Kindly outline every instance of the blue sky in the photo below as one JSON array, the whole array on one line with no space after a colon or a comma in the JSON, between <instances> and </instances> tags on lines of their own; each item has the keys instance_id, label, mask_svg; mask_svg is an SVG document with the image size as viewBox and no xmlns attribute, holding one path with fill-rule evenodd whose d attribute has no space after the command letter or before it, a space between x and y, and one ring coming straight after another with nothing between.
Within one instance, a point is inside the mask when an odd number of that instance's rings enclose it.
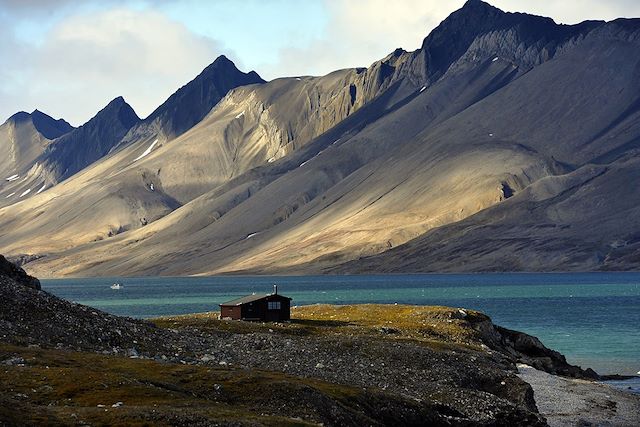
<instances>
[{"instance_id":1,"label":"blue sky","mask_svg":"<svg viewBox=\"0 0 640 427\"><path fill-rule=\"evenodd\" d=\"M462 6L464 0L257 0L86 0L81 2L70 0L0 0L0 122L19 110L31 111L37 108L57 118L63 117L75 125L81 125L112 99L122 95L143 118L176 90L194 77L220 54L226 54L243 71L255 70L266 79L298 75L320 75L339 68L366 66L397 48L416 49L427 34L450 13ZM529 12L553 17L557 22L574 23L587 19L608 19L640 16L640 1L634 0L495 0L489 2L505 10Z\"/></svg>"}]
</instances>

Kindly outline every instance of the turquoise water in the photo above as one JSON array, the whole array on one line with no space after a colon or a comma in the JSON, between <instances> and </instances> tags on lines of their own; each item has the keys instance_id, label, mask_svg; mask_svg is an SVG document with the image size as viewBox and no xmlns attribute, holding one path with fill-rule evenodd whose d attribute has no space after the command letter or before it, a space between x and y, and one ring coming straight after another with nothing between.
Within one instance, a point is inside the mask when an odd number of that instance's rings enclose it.
<instances>
[{"instance_id":1,"label":"turquoise water","mask_svg":"<svg viewBox=\"0 0 640 427\"><path fill-rule=\"evenodd\" d=\"M262 277L148 278L119 278L42 280L44 289L66 299L95 307L114 314L143 318L217 310L219 303L254 292L271 293L273 282L278 284L280 293L293 298L293 305L321 303L344 304L367 303L397 303L462 307L484 311L497 324L537 336L548 346L565 354L569 362L594 369L601 374L636 374L640 367L640 273L587 273L583 274L481 274L346 276ZM122 290L111 290L110 285L115 282L123 283Z\"/></svg>"}]
</instances>

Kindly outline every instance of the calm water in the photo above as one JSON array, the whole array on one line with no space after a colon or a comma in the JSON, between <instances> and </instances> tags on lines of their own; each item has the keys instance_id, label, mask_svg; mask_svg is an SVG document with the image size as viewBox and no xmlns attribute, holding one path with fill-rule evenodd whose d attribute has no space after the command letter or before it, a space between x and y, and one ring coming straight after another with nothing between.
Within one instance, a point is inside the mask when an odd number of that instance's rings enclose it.
<instances>
[{"instance_id":1,"label":"calm water","mask_svg":"<svg viewBox=\"0 0 640 427\"><path fill-rule=\"evenodd\" d=\"M293 305L321 303L345 304L366 303L398 303L463 307L479 310L491 316L495 323L537 336L548 346L565 354L571 363L593 368L600 373L636 374L640 369L640 273L588 273L584 274L508 274L352 276L256 277L73 279L43 280L43 288L65 299L95 307L114 314L143 318L218 310L217 304L246 294L271 292L273 282L279 284L279 292L293 298ZM122 290L111 290L110 285L115 282L123 283Z\"/></svg>"}]
</instances>

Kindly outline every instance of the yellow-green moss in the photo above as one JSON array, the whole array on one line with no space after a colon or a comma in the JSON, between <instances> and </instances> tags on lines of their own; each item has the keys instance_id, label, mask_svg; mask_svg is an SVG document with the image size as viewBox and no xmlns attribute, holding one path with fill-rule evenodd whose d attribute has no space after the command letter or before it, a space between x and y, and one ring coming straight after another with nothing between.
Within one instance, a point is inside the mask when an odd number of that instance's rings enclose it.
<instances>
[{"instance_id":1,"label":"yellow-green moss","mask_svg":"<svg viewBox=\"0 0 640 427\"><path fill-rule=\"evenodd\" d=\"M289 418L283 413L273 413L269 399L274 399L280 405L303 390L310 390L347 406L353 401L365 400L362 389L324 382L319 380L299 378L276 372L171 364L152 361L70 351L27 348L0 344L0 360L21 356L25 361L25 366L3 366L0 370L0 383L3 395L0 399L0 422L42 425L58 425L75 424L80 420L99 425L160 425L176 416L184 420L193 419L237 421L247 422L256 421L263 425L286 426L312 425L318 422L318 414L304 406L297 411L304 419ZM124 402L123 406L116 408L111 407L117 402Z\"/></svg>"},{"instance_id":2,"label":"yellow-green moss","mask_svg":"<svg viewBox=\"0 0 640 427\"><path fill-rule=\"evenodd\" d=\"M360 305L314 305L295 307L291 309L291 321L287 323L267 323L219 320L219 313L215 312L162 318L152 320L156 325L166 328L195 328L205 331L218 331L234 333L249 333L270 330L276 333L291 334L317 334L370 335L395 339L408 339L417 340L436 347L441 346L448 348L447 344L480 345L480 335L473 326L480 321L489 320L485 315L476 311L437 306L422 306L370 304Z\"/></svg>"}]
</instances>

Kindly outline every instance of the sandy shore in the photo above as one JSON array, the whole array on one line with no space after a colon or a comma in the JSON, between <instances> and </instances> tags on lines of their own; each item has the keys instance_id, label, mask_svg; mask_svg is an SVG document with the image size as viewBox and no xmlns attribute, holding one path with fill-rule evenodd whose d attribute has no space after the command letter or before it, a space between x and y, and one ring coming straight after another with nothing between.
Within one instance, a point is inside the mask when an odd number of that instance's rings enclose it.
<instances>
[{"instance_id":1,"label":"sandy shore","mask_svg":"<svg viewBox=\"0 0 640 427\"><path fill-rule=\"evenodd\" d=\"M563 378L540 371L526 365L518 365L520 378L529 383L534 390L534 397L539 410L546 418L551 427L564 426L623 426L636 427L640 425L640 395L636 395L615 389L607 385L589 381Z\"/></svg>"}]
</instances>

